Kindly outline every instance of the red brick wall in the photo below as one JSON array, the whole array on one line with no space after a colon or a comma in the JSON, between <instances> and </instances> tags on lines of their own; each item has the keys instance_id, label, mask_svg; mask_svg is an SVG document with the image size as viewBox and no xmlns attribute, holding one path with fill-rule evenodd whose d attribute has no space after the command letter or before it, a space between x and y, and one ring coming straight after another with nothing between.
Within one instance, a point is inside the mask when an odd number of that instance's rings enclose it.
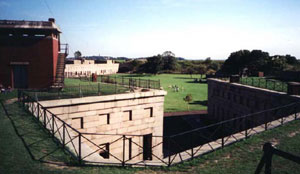
<instances>
[{"instance_id":1,"label":"red brick wall","mask_svg":"<svg viewBox=\"0 0 300 174\"><path fill-rule=\"evenodd\" d=\"M28 88L44 88L50 86L52 82L55 75L55 71L57 59L58 51L58 40L51 37L50 36L46 37L17 37L1 36L0 39L0 74L0 83L6 86L13 86L12 73L12 67L11 62L28 62Z\"/></svg>"}]
</instances>

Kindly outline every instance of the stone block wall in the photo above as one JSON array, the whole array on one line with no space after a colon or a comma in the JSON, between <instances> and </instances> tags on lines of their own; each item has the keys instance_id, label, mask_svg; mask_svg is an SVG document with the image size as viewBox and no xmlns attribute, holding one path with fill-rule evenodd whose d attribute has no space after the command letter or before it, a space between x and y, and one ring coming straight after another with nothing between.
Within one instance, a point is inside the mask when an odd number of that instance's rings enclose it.
<instances>
[{"instance_id":1,"label":"stone block wall","mask_svg":"<svg viewBox=\"0 0 300 174\"><path fill-rule=\"evenodd\" d=\"M137 160L143 160L143 151L144 135L152 134L152 146L156 147L152 149L152 153L158 156L162 157L162 144L157 145L162 142L163 130L163 105L166 92L161 90L152 90L147 92L140 92L103 96L90 97L71 99L66 99L46 101L41 101L40 104L79 131L83 133L98 133L96 134L83 134L83 136L87 138L82 140L92 148L96 150L98 149L86 139L89 139L104 149L109 148L109 152L121 160L123 156L123 143L125 143L125 159L128 160L133 157ZM125 135L125 141L123 141L123 135ZM101 150L97 153L101 154ZM113 158L111 155L109 159Z\"/></svg>"},{"instance_id":2,"label":"stone block wall","mask_svg":"<svg viewBox=\"0 0 300 174\"><path fill-rule=\"evenodd\" d=\"M260 111L273 108L280 106L286 105L293 102L300 101L300 97L289 95L285 93L249 86L236 83L230 83L226 81L215 79L208 79L208 113L210 118L219 121L225 120Z\"/></svg>"}]
</instances>

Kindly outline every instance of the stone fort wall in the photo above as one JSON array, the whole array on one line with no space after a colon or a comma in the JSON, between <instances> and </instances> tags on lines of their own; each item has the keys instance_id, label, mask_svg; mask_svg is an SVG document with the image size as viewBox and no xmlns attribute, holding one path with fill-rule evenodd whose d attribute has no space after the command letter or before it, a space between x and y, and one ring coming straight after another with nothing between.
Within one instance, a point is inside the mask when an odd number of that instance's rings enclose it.
<instances>
[{"instance_id":1,"label":"stone fort wall","mask_svg":"<svg viewBox=\"0 0 300 174\"><path fill-rule=\"evenodd\" d=\"M114 95L90 97L44 101L39 102L41 105L49 110L74 128L83 133L98 133L98 135L83 135L98 145L107 150L117 158L123 159L123 143L122 135L126 135L125 146L125 159L129 160L134 157L134 160L143 160L144 135L150 135L152 146L156 147L152 149L152 153L158 156L162 157L162 144L156 145L162 142L162 138L157 136L163 136L163 105L166 92L161 90L153 90L146 92L138 92ZM94 145L88 143L87 140L83 139L84 142L96 150ZM109 155L105 157L109 160L113 159L113 157Z\"/></svg>"},{"instance_id":2,"label":"stone fort wall","mask_svg":"<svg viewBox=\"0 0 300 174\"><path fill-rule=\"evenodd\" d=\"M298 101L300 101L300 96L289 95L285 93L249 86L236 83L230 83L229 81L225 81L217 79L208 79L208 113L210 118L217 121L220 121L238 117L252 113L285 105Z\"/></svg>"}]
</instances>

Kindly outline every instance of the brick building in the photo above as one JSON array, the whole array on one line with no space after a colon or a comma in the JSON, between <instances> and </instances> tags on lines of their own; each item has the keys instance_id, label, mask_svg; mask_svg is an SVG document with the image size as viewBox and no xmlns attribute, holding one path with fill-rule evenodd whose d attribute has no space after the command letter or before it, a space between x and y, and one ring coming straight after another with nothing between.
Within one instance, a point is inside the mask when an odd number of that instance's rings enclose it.
<instances>
[{"instance_id":1,"label":"brick building","mask_svg":"<svg viewBox=\"0 0 300 174\"><path fill-rule=\"evenodd\" d=\"M63 79L65 62L65 58L67 55L67 46L65 43L65 48L61 50L61 46L59 36L61 32L52 17L47 21L30 21L8 20L0 20L0 75L0 83L6 87L10 86L13 88L48 88L52 86L61 86L63 83Z\"/></svg>"}]
</instances>

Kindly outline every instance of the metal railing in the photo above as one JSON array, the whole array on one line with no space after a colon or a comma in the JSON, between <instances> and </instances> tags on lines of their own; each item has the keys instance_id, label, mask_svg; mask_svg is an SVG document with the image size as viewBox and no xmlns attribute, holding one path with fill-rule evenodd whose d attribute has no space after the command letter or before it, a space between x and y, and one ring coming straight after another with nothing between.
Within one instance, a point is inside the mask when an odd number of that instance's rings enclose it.
<instances>
[{"instance_id":1,"label":"metal railing","mask_svg":"<svg viewBox=\"0 0 300 174\"><path fill-rule=\"evenodd\" d=\"M240 82L241 84L253 86L261 88L273 90L281 92L287 92L288 84L285 82L263 78L254 78L248 77L250 78L245 77L247 78L240 78Z\"/></svg>"},{"instance_id":2,"label":"metal railing","mask_svg":"<svg viewBox=\"0 0 300 174\"><path fill-rule=\"evenodd\" d=\"M23 92L32 97L37 101L48 100L60 99L75 98L85 97L92 96L99 96L117 94L123 93L130 92L128 87L111 84L95 83L94 84L82 85L81 84L75 85L69 85L63 86L65 87L61 89L57 89L33 90L23 90Z\"/></svg>"},{"instance_id":3,"label":"metal railing","mask_svg":"<svg viewBox=\"0 0 300 174\"><path fill-rule=\"evenodd\" d=\"M69 53L69 48L68 44L60 44L60 52L65 53L67 56Z\"/></svg>"},{"instance_id":4,"label":"metal railing","mask_svg":"<svg viewBox=\"0 0 300 174\"><path fill-rule=\"evenodd\" d=\"M48 130L49 134L60 144L62 148L74 156L80 164L109 165L130 166L134 165L149 166L170 166L216 150L260 132L282 125L287 122L298 119L300 110L300 103L293 103L283 106L227 120L170 136L152 136L152 141L150 149L145 149L143 143L144 135L138 135L93 133L81 132L77 130L43 106L32 97L23 92L20 92L19 99L25 109L34 115L37 120L39 120L41 126ZM120 150L115 151L111 151L104 145L109 142L109 145ZM132 153L128 152L131 147Z\"/></svg>"},{"instance_id":5,"label":"metal railing","mask_svg":"<svg viewBox=\"0 0 300 174\"><path fill-rule=\"evenodd\" d=\"M284 158L294 162L300 164L300 157L286 152L280 150L273 147L271 143L265 143L263 147L263 151L264 151L263 155L256 169L255 174L257 174L261 173L262 170L265 165L265 174L271 174L272 163L272 159L273 155L277 155Z\"/></svg>"},{"instance_id":6,"label":"metal railing","mask_svg":"<svg viewBox=\"0 0 300 174\"><path fill-rule=\"evenodd\" d=\"M109 83L121 85L127 86L130 88L134 88L136 87L141 88L156 89L160 89L160 80L152 80L129 78L124 77L110 76L102 76L102 75L98 77L100 78L99 80L104 83Z\"/></svg>"}]
</instances>

